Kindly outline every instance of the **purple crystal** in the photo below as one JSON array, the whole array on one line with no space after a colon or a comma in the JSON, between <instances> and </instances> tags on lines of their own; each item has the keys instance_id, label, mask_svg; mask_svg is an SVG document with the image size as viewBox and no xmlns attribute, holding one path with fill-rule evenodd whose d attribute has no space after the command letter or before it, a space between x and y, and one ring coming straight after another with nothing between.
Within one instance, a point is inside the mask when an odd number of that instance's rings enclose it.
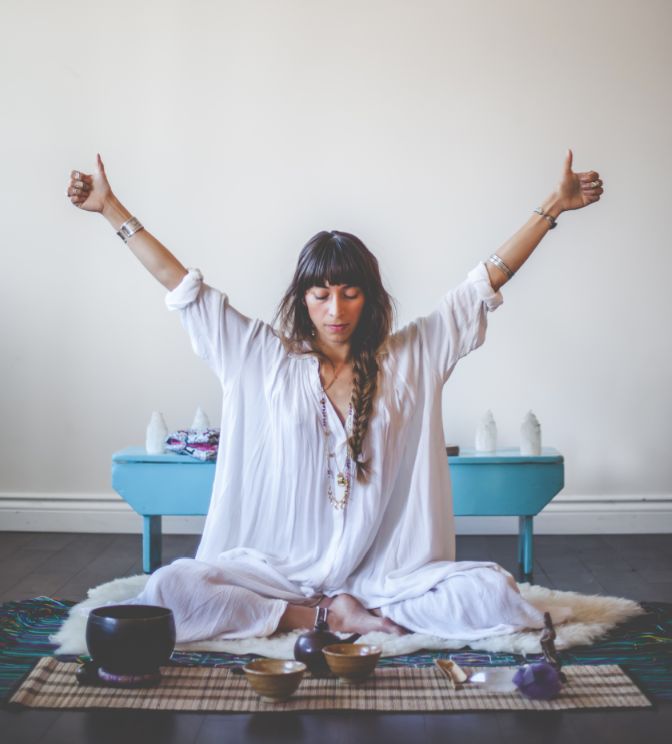
<instances>
[{"instance_id":1,"label":"purple crystal","mask_svg":"<svg viewBox=\"0 0 672 744\"><path fill-rule=\"evenodd\" d=\"M550 700L556 698L561 688L561 680L558 671L545 661L539 662L525 665L519 668L513 677L513 681L523 695L531 699L540 700Z\"/></svg>"}]
</instances>

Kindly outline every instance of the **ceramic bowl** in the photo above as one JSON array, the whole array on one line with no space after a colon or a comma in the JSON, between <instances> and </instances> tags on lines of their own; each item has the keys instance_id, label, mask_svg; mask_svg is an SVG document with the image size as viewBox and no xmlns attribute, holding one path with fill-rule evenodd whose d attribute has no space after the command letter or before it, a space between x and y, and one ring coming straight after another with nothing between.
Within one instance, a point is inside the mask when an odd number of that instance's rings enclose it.
<instances>
[{"instance_id":1,"label":"ceramic bowl","mask_svg":"<svg viewBox=\"0 0 672 744\"><path fill-rule=\"evenodd\" d=\"M122 675L138 675L156 673L160 667L168 662L175 646L176 633L174 619L172 611L163 607L146 605L112 605L93 609L89 615L86 628L86 641L89 653L94 663L111 673Z\"/></svg>"},{"instance_id":2,"label":"ceramic bowl","mask_svg":"<svg viewBox=\"0 0 672 744\"><path fill-rule=\"evenodd\" d=\"M344 679L354 681L362 680L373 672L382 652L381 647L376 645L352 643L342 643L340 644L331 644L323 648L323 653L332 672Z\"/></svg>"},{"instance_id":3,"label":"ceramic bowl","mask_svg":"<svg viewBox=\"0 0 672 744\"><path fill-rule=\"evenodd\" d=\"M293 660L269 659L257 659L244 665L243 670L248 681L254 690L263 698L274 701L282 701L290 697L298 687L307 668L304 663Z\"/></svg>"}]
</instances>

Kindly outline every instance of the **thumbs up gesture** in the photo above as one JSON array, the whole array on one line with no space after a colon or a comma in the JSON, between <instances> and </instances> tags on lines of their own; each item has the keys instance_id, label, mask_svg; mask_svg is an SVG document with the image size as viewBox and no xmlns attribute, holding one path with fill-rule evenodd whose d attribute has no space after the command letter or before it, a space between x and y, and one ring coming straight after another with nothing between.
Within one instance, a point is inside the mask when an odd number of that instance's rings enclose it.
<instances>
[{"instance_id":1,"label":"thumbs up gesture","mask_svg":"<svg viewBox=\"0 0 672 744\"><path fill-rule=\"evenodd\" d=\"M572 171L573 153L569 148L564 163L561 179L556 188L556 193L559 199L563 211L577 209L587 206L599 200L603 192L603 183L597 171L577 172Z\"/></svg>"},{"instance_id":2,"label":"thumbs up gesture","mask_svg":"<svg viewBox=\"0 0 672 744\"><path fill-rule=\"evenodd\" d=\"M67 194L73 204L83 210L101 213L106 202L112 195L111 189L105 173L104 165L98 153L95 172L88 174L74 170L71 173Z\"/></svg>"}]
</instances>

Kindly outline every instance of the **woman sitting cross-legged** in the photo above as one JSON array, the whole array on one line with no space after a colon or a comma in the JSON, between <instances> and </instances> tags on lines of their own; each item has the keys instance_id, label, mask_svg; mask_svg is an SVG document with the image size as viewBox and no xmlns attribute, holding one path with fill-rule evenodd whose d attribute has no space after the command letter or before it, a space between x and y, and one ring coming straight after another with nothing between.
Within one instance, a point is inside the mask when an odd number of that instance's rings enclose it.
<instances>
[{"instance_id":1,"label":"woman sitting cross-legged","mask_svg":"<svg viewBox=\"0 0 672 744\"><path fill-rule=\"evenodd\" d=\"M456 561L451 491L442 420L441 392L459 360L484 342L488 314L502 303L501 286L521 267L561 213L596 203L603 191L597 172L574 173L571 150L565 161L560 182L529 220L487 261L479 262L462 283L446 294L434 312L394 331L391 299L383 287L376 258L355 235L337 230L318 232L303 247L290 285L280 303L273 326L247 317L230 304L228 295L205 283L199 269L187 269L132 216L112 193L100 157L93 175L73 171L67 193L81 210L102 213L148 270L168 289L167 306L178 312L195 350L220 380L223 397L219 451L208 517L195 559L183 558L154 572L136 603L165 605L175 613L178 641L251 637L312 626L317 606L327 606L332 630L364 633L376 630L398 633L411 631L464 640L544 626L543 612L524 601L511 574L493 562Z\"/></svg>"}]
</instances>

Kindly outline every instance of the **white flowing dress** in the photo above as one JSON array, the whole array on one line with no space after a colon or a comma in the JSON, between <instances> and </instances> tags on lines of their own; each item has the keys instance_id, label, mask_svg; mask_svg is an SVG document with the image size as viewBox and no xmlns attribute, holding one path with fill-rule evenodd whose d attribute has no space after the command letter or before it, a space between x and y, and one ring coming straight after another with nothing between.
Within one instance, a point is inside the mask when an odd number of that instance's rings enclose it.
<instances>
[{"instance_id":1,"label":"white flowing dress","mask_svg":"<svg viewBox=\"0 0 672 744\"><path fill-rule=\"evenodd\" d=\"M543 614L523 600L511 575L494 562L455 562L455 538L451 488L442 421L442 389L459 359L484 343L488 314L503 302L501 292L494 292L484 263L479 263L456 288L445 295L434 313L410 323L389 337L380 367L378 391L362 453L372 464L370 481L363 486L354 479L346 508L335 510L327 496L327 461L331 452L334 474L344 466L347 433L327 397L328 439L323 432L318 360L312 354L290 354L269 324L245 317L230 305L227 295L204 283L199 269L192 269L166 297L167 308L178 311L196 354L206 361L221 383L223 398L220 441L210 506L196 559L181 559L154 572L144 592L133 601L169 606L175 613L179 641L271 635L289 603L315 605L325 596L348 593L407 628L447 638L473 639L543 625ZM336 497L343 493L335 480L332 484Z\"/></svg>"}]
</instances>

